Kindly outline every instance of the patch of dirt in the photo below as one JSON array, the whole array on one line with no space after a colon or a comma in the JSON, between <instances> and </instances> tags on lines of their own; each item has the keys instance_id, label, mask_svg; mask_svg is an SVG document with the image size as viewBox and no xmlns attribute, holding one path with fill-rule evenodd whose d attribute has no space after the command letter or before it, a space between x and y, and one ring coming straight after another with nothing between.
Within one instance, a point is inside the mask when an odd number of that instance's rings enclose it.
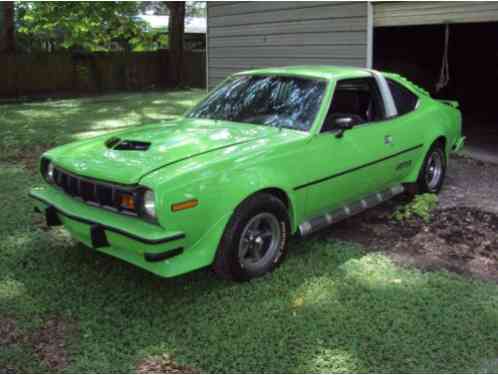
<instances>
[{"instance_id":1,"label":"patch of dirt","mask_svg":"<svg viewBox=\"0 0 498 375\"><path fill-rule=\"evenodd\" d=\"M190 367L178 365L171 356L167 354L162 354L164 355L150 357L140 362L137 367L137 373L152 373L156 374L160 373L175 374L186 374L188 373L193 374L200 373L200 371Z\"/></svg>"},{"instance_id":2,"label":"patch of dirt","mask_svg":"<svg viewBox=\"0 0 498 375\"><path fill-rule=\"evenodd\" d=\"M30 173L34 174L39 173L39 159L42 154L46 151L56 146L55 144L48 143L50 144L40 144L27 146L26 145L27 149L17 148L13 154L8 154L9 156L2 159L0 161L10 163L21 163Z\"/></svg>"},{"instance_id":3,"label":"patch of dirt","mask_svg":"<svg viewBox=\"0 0 498 375\"><path fill-rule=\"evenodd\" d=\"M430 223L426 223L419 219L401 222L392 220L391 216L398 200L371 210L364 215L358 215L336 225L331 231L331 237L356 242L373 251L381 250L399 264L415 266L427 271L444 269L458 273L498 282L498 215L475 208L467 207L453 207L435 210L432 215Z\"/></svg>"},{"instance_id":4,"label":"patch of dirt","mask_svg":"<svg viewBox=\"0 0 498 375\"><path fill-rule=\"evenodd\" d=\"M382 251L392 258L398 264L415 266L424 270L446 270L487 280L498 282L498 192L495 187L498 180L498 165L461 157L451 157L444 187L439 196L438 208L432 213L431 222L427 224L420 220L414 220L407 222L396 222L390 218L398 206L408 202L405 196L401 196L335 225L320 236L356 242L373 251Z\"/></svg>"},{"instance_id":5,"label":"patch of dirt","mask_svg":"<svg viewBox=\"0 0 498 375\"><path fill-rule=\"evenodd\" d=\"M16 343L19 338L20 338L20 334L17 328L17 325L15 320L11 318L0 317L0 346L4 346L9 345Z\"/></svg>"},{"instance_id":6,"label":"patch of dirt","mask_svg":"<svg viewBox=\"0 0 498 375\"><path fill-rule=\"evenodd\" d=\"M440 201L440 208L445 208L461 206L474 207L498 214L498 190L495 188L498 181L498 164L488 163L466 157L453 156L449 161L445 184L443 189L439 195Z\"/></svg>"},{"instance_id":7,"label":"patch of dirt","mask_svg":"<svg viewBox=\"0 0 498 375\"><path fill-rule=\"evenodd\" d=\"M62 370L67 367L69 360L69 354L67 350L67 337L73 335L76 329L76 325L63 320L54 318L46 321L44 325L40 329L33 333L30 338L30 342L36 355L45 366L51 370L58 371Z\"/></svg>"},{"instance_id":8,"label":"patch of dirt","mask_svg":"<svg viewBox=\"0 0 498 375\"><path fill-rule=\"evenodd\" d=\"M21 333L17 326L16 320L12 318L8 317L0 317L0 348L5 348L11 345L15 345L24 343L25 337ZM0 363L0 373L11 374L21 372L17 366L19 364L7 363Z\"/></svg>"}]
</instances>

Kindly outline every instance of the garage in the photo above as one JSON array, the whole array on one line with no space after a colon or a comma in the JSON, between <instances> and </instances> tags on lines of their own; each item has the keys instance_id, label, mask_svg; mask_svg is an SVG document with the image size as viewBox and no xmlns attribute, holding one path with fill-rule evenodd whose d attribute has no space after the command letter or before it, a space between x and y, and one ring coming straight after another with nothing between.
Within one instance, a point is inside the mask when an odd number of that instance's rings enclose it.
<instances>
[{"instance_id":1,"label":"garage","mask_svg":"<svg viewBox=\"0 0 498 375\"><path fill-rule=\"evenodd\" d=\"M261 67L312 64L361 66L400 73L426 89L436 98L457 100L464 115L464 132L467 137L466 152L482 160L498 162L498 107L494 102L493 88L498 87L498 2L433 2L429 1L385 2L220 2L207 3L208 61L207 78L210 89L228 75L238 71Z\"/></svg>"},{"instance_id":2,"label":"garage","mask_svg":"<svg viewBox=\"0 0 498 375\"><path fill-rule=\"evenodd\" d=\"M371 38L369 23L371 19L371 8L367 2L323 2L317 1L295 2L282 1L236 2L228 2L208 1L207 6L207 26L208 42L207 46L208 66L207 73L208 87L212 88L230 74L243 70L262 67L314 64L321 65L369 66L368 42Z\"/></svg>"},{"instance_id":3,"label":"garage","mask_svg":"<svg viewBox=\"0 0 498 375\"><path fill-rule=\"evenodd\" d=\"M497 47L498 33L498 3L492 2L381 2L373 4L373 67L382 70L398 72L428 90L434 97L457 100L464 116L463 126L467 141L466 152L480 159L490 161L498 161L498 107L495 101L494 88L498 86L498 51Z\"/></svg>"}]
</instances>

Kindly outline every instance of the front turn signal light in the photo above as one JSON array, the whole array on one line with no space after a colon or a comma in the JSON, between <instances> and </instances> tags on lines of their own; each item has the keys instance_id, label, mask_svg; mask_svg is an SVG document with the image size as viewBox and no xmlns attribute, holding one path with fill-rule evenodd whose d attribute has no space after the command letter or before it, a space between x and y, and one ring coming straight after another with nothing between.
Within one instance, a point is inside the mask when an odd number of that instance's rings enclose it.
<instances>
[{"instance_id":1,"label":"front turn signal light","mask_svg":"<svg viewBox=\"0 0 498 375\"><path fill-rule=\"evenodd\" d=\"M183 202L172 204L171 209L174 213L175 212L196 207L198 204L198 200L196 199L192 199Z\"/></svg>"},{"instance_id":2,"label":"front turn signal light","mask_svg":"<svg viewBox=\"0 0 498 375\"><path fill-rule=\"evenodd\" d=\"M121 207L125 208L129 210L135 210L135 201L133 196L131 195L124 194L120 196L121 200Z\"/></svg>"}]
</instances>

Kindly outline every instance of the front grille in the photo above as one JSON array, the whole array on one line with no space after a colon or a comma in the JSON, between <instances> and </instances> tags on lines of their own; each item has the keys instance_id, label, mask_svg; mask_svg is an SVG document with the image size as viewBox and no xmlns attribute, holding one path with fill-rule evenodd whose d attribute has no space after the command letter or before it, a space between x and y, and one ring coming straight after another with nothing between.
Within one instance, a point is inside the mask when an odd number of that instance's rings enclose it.
<instances>
[{"instance_id":1,"label":"front grille","mask_svg":"<svg viewBox=\"0 0 498 375\"><path fill-rule=\"evenodd\" d=\"M125 188L114 185L76 176L58 168L54 168L54 179L55 185L62 189L65 193L73 197L81 200L88 204L132 215L137 215L136 210L127 209L121 206L121 195L133 195L133 192Z\"/></svg>"}]
</instances>

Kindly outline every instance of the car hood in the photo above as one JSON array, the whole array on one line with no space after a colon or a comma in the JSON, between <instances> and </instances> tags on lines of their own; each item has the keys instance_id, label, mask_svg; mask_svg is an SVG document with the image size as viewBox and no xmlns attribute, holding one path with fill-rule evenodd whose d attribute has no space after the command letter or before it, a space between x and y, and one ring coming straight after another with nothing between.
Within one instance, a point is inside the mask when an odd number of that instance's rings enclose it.
<instances>
[{"instance_id":1,"label":"car hood","mask_svg":"<svg viewBox=\"0 0 498 375\"><path fill-rule=\"evenodd\" d=\"M68 144L49 151L45 156L51 159L57 165L70 172L87 177L124 184L137 184L143 176L162 167L206 153L228 147L240 145L260 139L276 136L280 133L278 129L270 127L202 119L194 119L184 118L170 123L143 126L137 129L118 132L88 140Z\"/></svg>"}]
</instances>

